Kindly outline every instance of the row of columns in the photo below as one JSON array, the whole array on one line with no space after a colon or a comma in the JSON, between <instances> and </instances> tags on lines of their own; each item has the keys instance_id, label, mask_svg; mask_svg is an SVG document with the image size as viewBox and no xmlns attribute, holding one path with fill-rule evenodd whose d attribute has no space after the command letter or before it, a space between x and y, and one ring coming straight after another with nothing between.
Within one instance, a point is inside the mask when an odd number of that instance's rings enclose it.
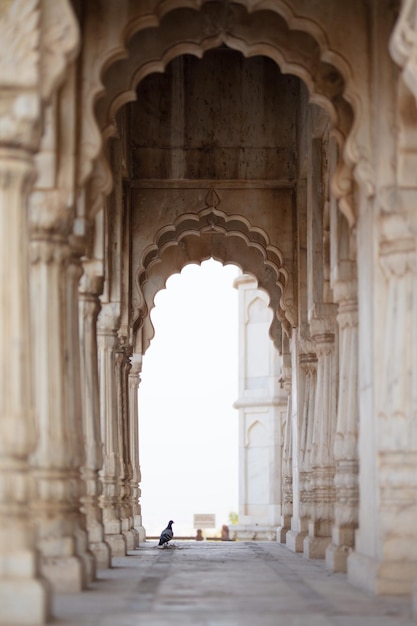
<instances>
[{"instance_id":1,"label":"row of columns","mask_svg":"<svg viewBox=\"0 0 417 626\"><path fill-rule=\"evenodd\" d=\"M0 153L0 299L3 303L0 327L1 344L10 348L1 350L0 494L0 623L43 623L50 613L50 590L79 591L95 578L96 567L109 567L111 555L124 554L137 546L142 529L139 499L139 465L137 419L137 397L140 369L140 358L131 365L131 352L118 336L118 318L113 305L104 305L99 315L102 280L95 261L81 260L80 250L72 234L72 215L58 202L58 194L36 192L30 197L31 237L28 245L28 203L33 174L33 161L28 149L1 148ZM31 607L16 601L17 594L31 599Z\"/></svg>"},{"instance_id":2,"label":"row of columns","mask_svg":"<svg viewBox=\"0 0 417 626\"><path fill-rule=\"evenodd\" d=\"M358 524L358 394L357 381L358 353L358 324L354 282L348 281L339 285L335 292L338 296L339 305L325 304L316 308L310 323L311 337L305 338L295 331L291 344L291 360L292 368L288 367L288 355L284 355L283 379L288 395L288 411L285 429L283 452L282 510L281 524L278 530L278 539L294 552L303 552L307 558L325 558L330 569L334 571L346 571L348 556L354 545L355 530Z\"/></svg>"}]
</instances>

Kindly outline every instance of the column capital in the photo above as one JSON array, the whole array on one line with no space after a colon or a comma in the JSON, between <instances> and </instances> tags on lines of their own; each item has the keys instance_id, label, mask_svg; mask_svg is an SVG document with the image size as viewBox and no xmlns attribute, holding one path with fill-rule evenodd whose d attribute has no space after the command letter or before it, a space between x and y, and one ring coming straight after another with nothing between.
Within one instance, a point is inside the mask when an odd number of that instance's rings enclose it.
<instances>
[{"instance_id":1,"label":"column capital","mask_svg":"<svg viewBox=\"0 0 417 626\"><path fill-rule=\"evenodd\" d=\"M330 341L332 335L334 340L334 335L336 331L336 325L337 305L333 303L319 303L314 305L313 309L310 312L310 320L309 320L311 335L316 346L320 336L323 339L319 341Z\"/></svg>"},{"instance_id":2,"label":"column capital","mask_svg":"<svg viewBox=\"0 0 417 626\"><path fill-rule=\"evenodd\" d=\"M113 302L101 302L101 309L100 313L98 317L98 331L110 331L116 334L120 326L120 304Z\"/></svg>"},{"instance_id":3,"label":"column capital","mask_svg":"<svg viewBox=\"0 0 417 626\"><path fill-rule=\"evenodd\" d=\"M98 259L92 259L84 257L81 261L83 269L83 275L80 280L79 289L80 295L93 295L97 297L103 292L104 281L102 261Z\"/></svg>"}]
</instances>

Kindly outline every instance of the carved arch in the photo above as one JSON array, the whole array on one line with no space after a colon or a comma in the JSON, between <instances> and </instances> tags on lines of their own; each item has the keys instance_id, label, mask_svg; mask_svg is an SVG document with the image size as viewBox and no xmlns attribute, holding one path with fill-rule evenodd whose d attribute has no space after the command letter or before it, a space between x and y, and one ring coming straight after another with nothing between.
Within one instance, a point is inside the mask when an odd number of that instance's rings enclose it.
<instances>
[{"instance_id":1,"label":"carved arch","mask_svg":"<svg viewBox=\"0 0 417 626\"><path fill-rule=\"evenodd\" d=\"M174 222L163 227L157 232L154 242L144 250L135 278L134 293L132 298L134 327L134 333L141 332L143 353L145 352L154 334L150 313L157 292L166 286L166 282L173 273L180 272L189 263L201 264L202 261L212 258L225 264L236 264L243 272L253 274L258 282L258 287L268 293L270 299L269 304L273 314L270 330L270 334L278 350L282 350L281 327L290 335L292 327L296 325L296 316L292 278L281 251L270 244L268 236L263 230L252 226L247 219L240 215L229 215L213 207L206 207L198 213L186 213L177 218Z\"/></svg>"},{"instance_id":2,"label":"carved arch","mask_svg":"<svg viewBox=\"0 0 417 626\"><path fill-rule=\"evenodd\" d=\"M308 86L311 100L326 109L330 116L342 156L332 181L333 192L340 201L340 207L351 225L356 221L352 198L354 165L358 176L366 180L368 193L372 192L372 174L366 154L366 148L358 146L359 122L363 107L353 79L353 69L343 57L330 47L327 36L318 22L308 17L297 15L286 0L262 1L255 3L239 0L225 4L216 0L168 0L155 3L153 10L135 9L130 6L122 31L103 54L103 60L94 69L94 89L84 107L87 127L96 128L93 103L97 102L96 113L101 135L105 140L117 132L116 115L120 107L136 98L136 89L140 81L151 72L163 72L167 64L176 56L190 54L200 57L208 50L223 44L241 52L245 56L261 55L270 57L278 64L282 72L295 74ZM93 160L100 158L101 140L93 137L94 131L90 129L89 140L84 137L81 149L81 183L91 174Z\"/></svg>"}]
</instances>

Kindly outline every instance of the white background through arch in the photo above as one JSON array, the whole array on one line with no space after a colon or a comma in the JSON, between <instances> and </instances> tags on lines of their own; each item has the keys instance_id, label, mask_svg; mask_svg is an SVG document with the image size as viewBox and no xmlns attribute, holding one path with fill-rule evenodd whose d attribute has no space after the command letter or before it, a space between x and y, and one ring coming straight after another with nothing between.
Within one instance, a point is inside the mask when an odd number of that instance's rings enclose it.
<instances>
[{"instance_id":1,"label":"white background through arch","mask_svg":"<svg viewBox=\"0 0 417 626\"><path fill-rule=\"evenodd\" d=\"M142 506L143 522L148 536L159 534L169 518L175 521L174 531L176 535L193 534L193 513L216 513L216 527L229 523L228 514L238 510L238 413L232 406L238 395L238 293L231 285L240 272L236 266L228 265L224 267L211 259L200 266L190 265L167 281L167 288L157 294L152 314L155 336L145 356L139 394L140 459L142 474Z\"/></svg>"}]
</instances>

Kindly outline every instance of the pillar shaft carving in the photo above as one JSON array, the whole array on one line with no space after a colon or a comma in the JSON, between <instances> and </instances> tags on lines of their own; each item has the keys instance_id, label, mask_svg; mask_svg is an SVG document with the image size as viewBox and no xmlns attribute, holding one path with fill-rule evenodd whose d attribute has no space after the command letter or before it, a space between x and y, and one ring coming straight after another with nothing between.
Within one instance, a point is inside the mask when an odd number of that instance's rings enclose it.
<instances>
[{"instance_id":1,"label":"pillar shaft carving","mask_svg":"<svg viewBox=\"0 0 417 626\"><path fill-rule=\"evenodd\" d=\"M304 554L311 558L324 558L326 548L330 540L331 529L334 517L335 487L334 488L335 463L333 449L337 415L336 411L337 403L337 367L335 338L336 324L336 306L332 304L322 304L316 307L310 323L311 334L317 356L317 381L314 408L314 421L311 452L312 484L311 508L309 526L309 535L304 541Z\"/></svg>"},{"instance_id":2,"label":"pillar shaft carving","mask_svg":"<svg viewBox=\"0 0 417 626\"><path fill-rule=\"evenodd\" d=\"M301 407L302 412L301 423L300 448L300 477L299 481L300 499L300 518L304 520L309 520L313 489L312 480L311 454L313 434L313 415L315 400L317 369L317 355L313 352L301 353L299 358L301 371L303 378L303 395Z\"/></svg>"},{"instance_id":3,"label":"pillar shaft carving","mask_svg":"<svg viewBox=\"0 0 417 626\"><path fill-rule=\"evenodd\" d=\"M131 365L129 358L129 348L119 339L115 354L116 368L117 410L118 433L120 456L120 471L119 475L120 493L121 528L126 540L127 549L131 550L135 548L137 543L137 535L133 525L133 516L131 496L132 467L130 457L130 425L128 387L128 377Z\"/></svg>"},{"instance_id":4,"label":"pillar shaft carving","mask_svg":"<svg viewBox=\"0 0 417 626\"><path fill-rule=\"evenodd\" d=\"M47 590L39 579L38 557L35 547L35 536L28 512L28 506L34 495L29 473L28 457L33 451L37 442L32 381L29 302L30 304L27 208L27 197L34 179L33 161L29 151L3 146L0 150L0 276L0 303L0 336L2 348L0 358L1 393L0 398L0 604L0 623L11 625L36 621L43 622L49 614L49 600ZM22 598L27 600L31 609L28 614L26 602L10 603L9 596L17 590ZM12 359L6 346L15 346ZM12 592L10 580L15 581ZM20 568L14 567L17 559Z\"/></svg>"},{"instance_id":5,"label":"pillar shaft carving","mask_svg":"<svg viewBox=\"0 0 417 626\"><path fill-rule=\"evenodd\" d=\"M359 423L358 384L358 308L356 294L356 280L339 282L335 289L335 296L338 301L339 351L340 359L338 403L336 431L334 444L336 501L335 506L335 521L332 532L332 544L327 548L326 559L328 567L336 571L347 571L347 558L354 545L354 537L358 522L359 489L358 480L359 463L358 458L358 427Z\"/></svg>"},{"instance_id":6,"label":"pillar shaft carving","mask_svg":"<svg viewBox=\"0 0 417 626\"><path fill-rule=\"evenodd\" d=\"M31 351L29 268L27 202L34 180L33 154L38 149L42 126L42 101L49 97L64 74L67 61L74 55L78 39L78 30L70 4L65 0L60 0L56 3L42 3L38 0L16 0L3 3L1 11L0 38L6 56L0 66L0 238L0 299L3 304L0 311L0 333L3 349L1 358L0 439L0 605L0 624L44 623L49 613L49 591L39 579L38 555L34 547L35 537L32 521L29 515L30 505L36 498L28 468L28 457L35 450L37 439L35 400L33 396L33 373ZM14 354L12 360L6 346L14 346ZM16 601L9 600L13 594Z\"/></svg>"},{"instance_id":7,"label":"pillar shaft carving","mask_svg":"<svg viewBox=\"0 0 417 626\"><path fill-rule=\"evenodd\" d=\"M283 386L288 396L287 405L287 409L284 428L283 446L282 455L282 488L281 523L277 532L277 540L282 543L286 543L286 533L290 530L291 524L293 493L292 468L292 438L291 434L292 430L291 419L291 367L283 367Z\"/></svg>"},{"instance_id":8,"label":"pillar shaft carving","mask_svg":"<svg viewBox=\"0 0 417 626\"><path fill-rule=\"evenodd\" d=\"M121 486L122 474L119 426L117 414L116 351L118 344L117 332L120 324L119 308L117 304L104 303L98 318L97 334L98 344L101 429L103 444L103 464L101 475L103 486L103 492L101 498L106 541L110 544L113 556L126 554L126 542L122 533L121 520Z\"/></svg>"},{"instance_id":9,"label":"pillar shaft carving","mask_svg":"<svg viewBox=\"0 0 417 626\"><path fill-rule=\"evenodd\" d=\"M79 260L64 233L70 230L72 215L68 210L66 219L53 220L54 212L62 216L66 213L61 205L53 205L60 196L53 191L37 192L32 208L38 215L43 197L45 211L55 223L61 224L57 230L50 227L41 228L39 224L32 230L31 245L31 277L32 301L31 308L33 325L35 394L38 421L39 441L32 458L36 488L36 497L32 508L37 530L38 544L42 554L42 571L56 590L79 591L94 577L94 561L87 549L84 515L80 511L80 500L84 492L80 471L84 461L84 447L81 412L78 312L78 284L82 271Z\"/></svg>"},{"instance_id":10,"label":"pillar shaft carving","mask_svg":"<svg viewBox=\"0 0 417 626\"><path fill-rule=\"evenodd\" d=\"M81 365L81 387L83 406L83 427L85 447L85 460L82 469L82 477L85 483L86 492L82 500L83 508L86 517L89 546L95 557L98 568L110 568L111 556L110 546L104 541L104 532L103 517L100 499L102 492L102 484L98 474L103 465L102 442L100 428L100 404L98 374L97 319L100 309L99 295L102 291L103 281L101 274L101 264L94 260L84 260L83 265L84 272L79 287L79 309L80 331Z\"/></svg>"},{"instance_id":11,"label":"pillar shaft carving","mask_svg":"<svg viewBox=\"0 0 417 626\"><path fill-rule=\"evenodd\" d=\"M140 542L145 540L145 530L142 524L141 506L140 501L141 492L140 487L141 477L139 447L139 422L138 399L138 392L140 381L140 375L142 366L140 354L131 356L131 368L129 374L129 399L130 455L132 466L131 489L131 503L134 520L134 527L138 533Z\"/></svg>"}]
</instances>

